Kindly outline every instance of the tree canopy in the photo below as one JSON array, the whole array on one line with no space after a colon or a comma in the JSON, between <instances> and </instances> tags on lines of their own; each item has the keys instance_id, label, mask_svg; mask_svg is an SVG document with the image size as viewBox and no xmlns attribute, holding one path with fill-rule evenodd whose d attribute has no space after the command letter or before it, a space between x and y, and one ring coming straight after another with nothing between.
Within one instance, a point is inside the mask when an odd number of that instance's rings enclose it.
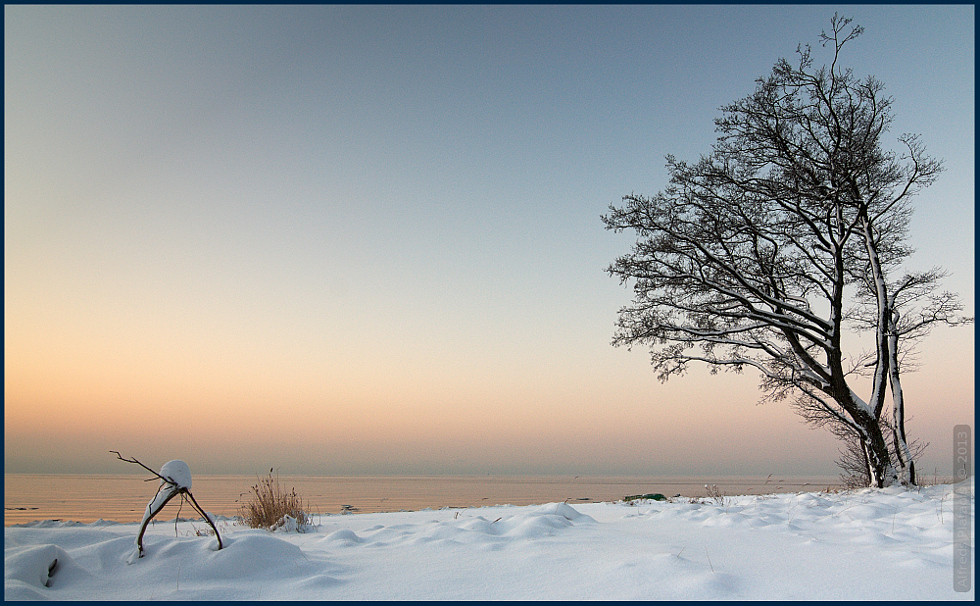
<instances>
[{"instance_id":1,"label":"tree canopy","mask_svg":"<svg viewBox=\"0 0 980 606\"><path fill-rule=\"evenodd\" d=\"M914 483L904 431L904 404L900 398L899 365L901 338L925 331L931 321L960 322L955 295L933 296L938 274L926 272L899 279L892 277L912 252L906 241L912 197L934 181L943 168L914 135L898 136L898 152L885 147L884 138L892 121L892 101L874 77L859 78L840 65L841 48L862 34L862 28L834 15L831 32L821 34L820 41L831 52L830 64L815 68L810 46L799 46L797 63L780 59L749 95L724 107L715 122L719 136L711 151L692 164L667 156L668 186L653 196L630 194L602 218L608 230L636 232L637 242L608 268L610 274L633 284L633 303L620 311L614 345L648 345L653 366L662 381L685 371L691 362L707 363L712 370L753 368L761 374L764 397L777 400L790 396L811 423L828 424L841 435L856 438L866 458L869 482L880 487L896 480ZM865 353L844 351L844 332L869 328L874 332L873 346ZM926 303L918 321L899 315L913 300ZM860 395L853 379L871 368L871 388ZM889 385L897 407L890 422L883 413Z\"/></svg>"}]
</instances>

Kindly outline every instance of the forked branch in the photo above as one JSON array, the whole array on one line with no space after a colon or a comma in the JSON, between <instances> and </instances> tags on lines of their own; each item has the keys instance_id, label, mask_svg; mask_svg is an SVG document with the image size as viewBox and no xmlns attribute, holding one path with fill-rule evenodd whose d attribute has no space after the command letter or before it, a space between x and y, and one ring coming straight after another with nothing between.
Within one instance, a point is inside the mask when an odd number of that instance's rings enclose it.
<instances>
[{"instance_id":1,"label":"forked branch","mask_svg":"<svg viewBox=\"0 0 980 606\"><path fill-rule=\"evenodd\" d=\"M139 465L161 480L161 484L157 492L148 505L144 514L136 541L138 557L143 557L144 551L142 540L148 524L163 508L170 500L179 495L188 502L193 509L205 519L215 533L219 550L223 548L223 544L219 532L210 516L200 506L190 491L189 471L183 461L172 461L163 467L177 462L187 473L187 485L173 477L165 476L140 462L136 458L129 459L125 458L117 451L111 450L119 460Z\"/></svg>"}]
</instances>

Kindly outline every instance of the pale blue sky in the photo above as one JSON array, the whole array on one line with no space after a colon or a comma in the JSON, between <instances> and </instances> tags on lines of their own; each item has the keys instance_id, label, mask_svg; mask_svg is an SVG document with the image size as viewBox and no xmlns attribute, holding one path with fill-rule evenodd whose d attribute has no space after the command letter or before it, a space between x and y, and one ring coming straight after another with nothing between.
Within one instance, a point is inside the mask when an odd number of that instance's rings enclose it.
<instances>
[{"instance_id":1,"label":"pale blue sky","mask_svg":"<svg viewBox=\"0 0 980 606\"><path fill-rule=\"evenodd\" d=\"M693 159L710 149L718 108L748 93L779 57L792 57L798 43L812 43L838 10L867 28L843 56L857 73L877 75L895 98L893 135L915 131L948 169L918 200L912 232L916 267L945 265L970 314L974 304L974 6L724 6L5 6L5 460L7 470L113 470L108 448L152 459L186 458L211 471L253 472L276 464L286 473L440 472L709 473L834 473L835 444L777 405L757 408L756 378L692 375L661 386L642 353L609 346L617 310L631 295L603 270L631 241L604 230L598 216L627 193L654 193L665 185L664 155ZM947 433L973 416L973 328L938 332L923 348L923 370L908 381L912 430L933 444L925 469L948 466ZM622 443L658 444L653 452L619 452ZM66 445L57 453L37 446L54 440Z\"/></svg>"}]
</instances>

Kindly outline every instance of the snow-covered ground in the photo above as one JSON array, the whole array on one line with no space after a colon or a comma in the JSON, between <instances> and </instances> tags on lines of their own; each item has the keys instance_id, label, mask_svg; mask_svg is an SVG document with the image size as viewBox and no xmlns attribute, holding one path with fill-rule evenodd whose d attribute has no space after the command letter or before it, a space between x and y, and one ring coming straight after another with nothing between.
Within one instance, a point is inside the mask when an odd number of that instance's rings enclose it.
<instances>
[{"instance_id":1,"label":"snow-covered ground","mask_svg":"<svg viewBox=\"0 0 980 606\"><path fill-rule=\"evenodd\" d=\"M5 599L106 600L192 599L203 600L325 599L330 600L580 600L742 599L973 600L973 538L970 534L971 579L969 592L954 591L954 494L950 484L914 490L894 489L726 497L693 504L687 497L664 501L514 506L321 516L307 533L250 530L226 519L217 524L226 547L219 550L204 521L152 524L145 537L146 556L132 560L139 524L41 522L5 529ZM970 479L967 501L972 529L973 483Z\"/></svg>"}]
</instances>

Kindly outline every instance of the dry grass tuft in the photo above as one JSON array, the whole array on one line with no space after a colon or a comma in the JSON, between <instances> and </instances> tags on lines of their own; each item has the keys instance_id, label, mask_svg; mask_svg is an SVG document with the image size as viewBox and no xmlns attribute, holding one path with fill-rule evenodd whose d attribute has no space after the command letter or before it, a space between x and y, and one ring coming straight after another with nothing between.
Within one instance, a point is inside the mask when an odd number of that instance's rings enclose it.
<instances>
[{"instance_id":1,"label":"dry grass tuft","mask_svg":"<svg viewBox=\"0 0 980 606\"><path fill-rule=\"evenodd\" d=\"M282 526L285 516L289 516L295 520L296 526L301 527L309 524L310 520L302 501L293 487L287 493L280 485L277 476L270 470L269 476L261 479L250 489L248 501L242 504L240 508L240 520L249 527L270 529Z\"/></svg>"}]
</instances>

